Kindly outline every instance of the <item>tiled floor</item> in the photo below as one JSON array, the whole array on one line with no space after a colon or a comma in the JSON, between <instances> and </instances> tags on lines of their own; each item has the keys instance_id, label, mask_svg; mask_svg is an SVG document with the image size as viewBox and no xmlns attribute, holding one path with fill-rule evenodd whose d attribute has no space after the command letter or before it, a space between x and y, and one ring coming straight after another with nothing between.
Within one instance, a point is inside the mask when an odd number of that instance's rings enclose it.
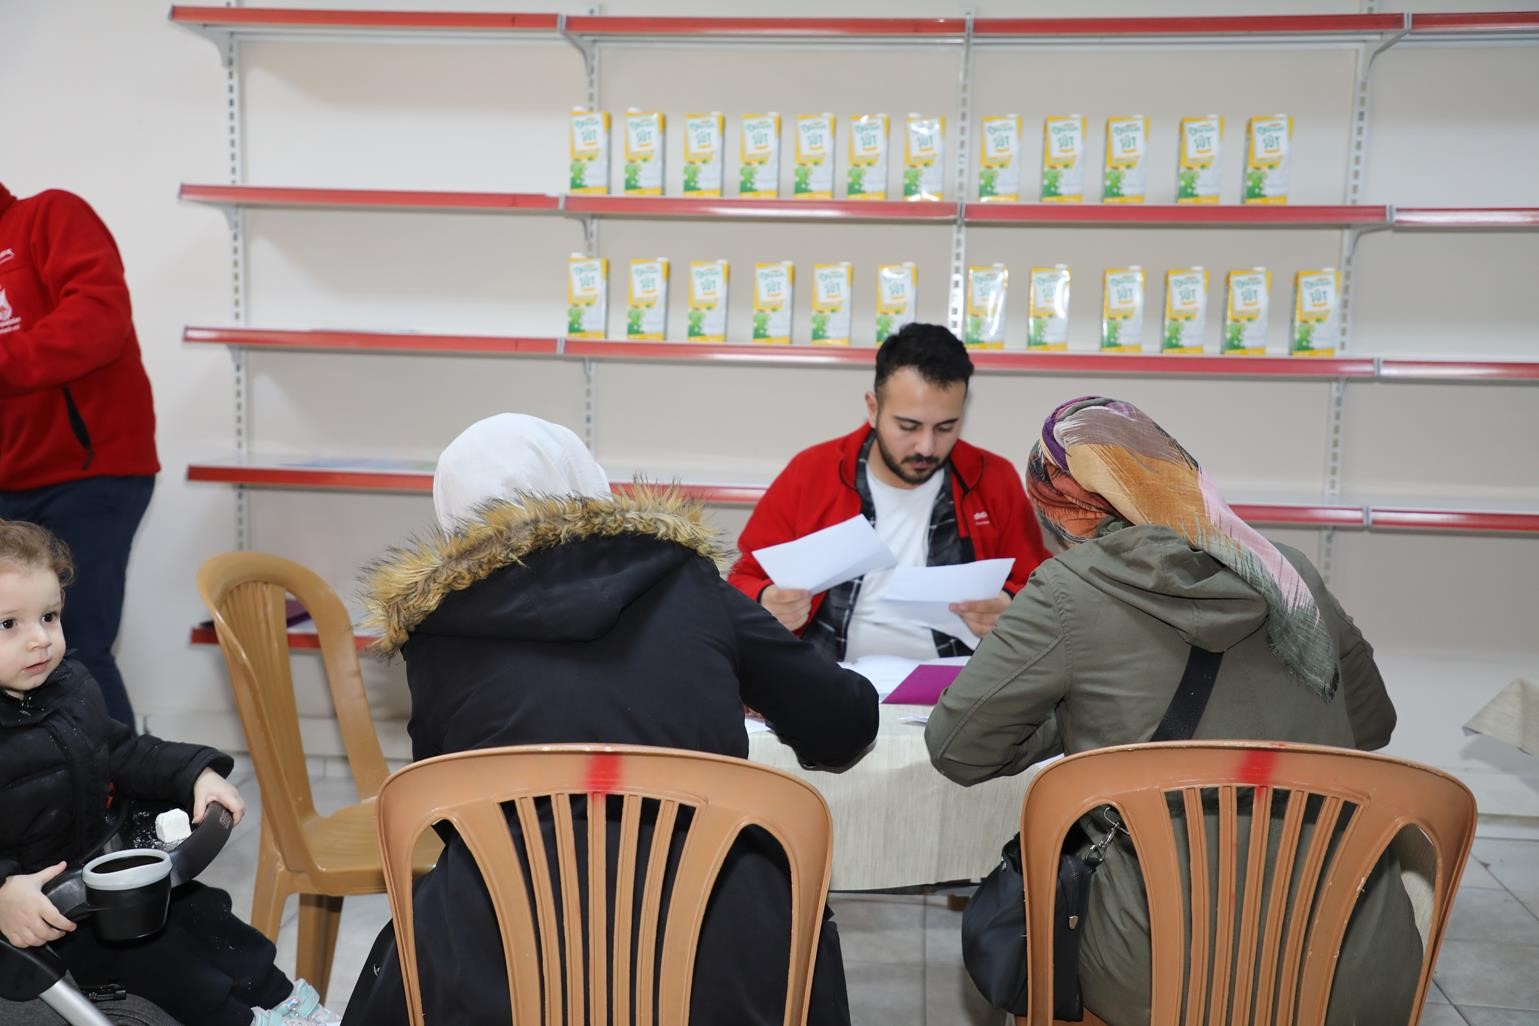
<instances>
[{"instance_id":1,"label":"tiled floor","mask_svg":"<svg viewBox=\"0 0 1539 1026\"><path fill-rule=\"evenodd\" d=\"M1483 825L1462 883L1436 973L1436 986L1420 1022L1429 1026L1539 1026L1539 829ZM1002 1018L981 1001L962 967L959 936L960 913L948 910L943 896L841 894L831 900L840 928L855 1026L998 1026ZM374 937L390 915L383 895L346 900L328 1005L343 1009ZM237 911L249 911L256 850L257 789L248 772L236 778L252 807L250 817L203 879L231 891ZM317 805L325 809L356 800L349 780L329 777L314 780ZM291 971L295 955L296 903L291 900L279 941L279 965Z\"/></svg>"}]
</instances>

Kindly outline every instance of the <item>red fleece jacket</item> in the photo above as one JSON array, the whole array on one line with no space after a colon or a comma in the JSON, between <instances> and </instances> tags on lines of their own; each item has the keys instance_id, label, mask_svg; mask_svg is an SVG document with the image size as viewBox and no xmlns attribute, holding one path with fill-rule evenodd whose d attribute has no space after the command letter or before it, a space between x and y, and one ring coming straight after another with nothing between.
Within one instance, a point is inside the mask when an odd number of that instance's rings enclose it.
<instances>
[{"instance_id":1,"label":"red fleece jacket","mask_svg":"<svg viewBox=\"0 0 1539 1026\"><path fill-rule=\"evenodd\" d=\"M154 440L155 423L150 386L141 361L121 259L111 234L87 203L73 194L53 189L19 200L0 184L0 491L22 491L94 476L155 474L159 469Z\"/></svg>"},{"instance_id":2,"label":"red fleece jacket","mask_svg":"<svg viewBox=\"0 0 1539 1026\"><path fill-rule=\"evenodd\" d=\"M767 490L755 508L738 541L740 555L727 580L755 601L772 582L751 553L758 549L789 541L849 519L861 512L861 501L855 483L859 453L871 428L865 424L854 433L813 446L795 456ZM952 490L959 534L971 540L976 560L1014 557L1016 562L1004 588L1015 595L1039 563L1049 558L1019 474L1005 458L958 440L950 455ZM823 596L814 595L809 623L815 617Z\"/></svg>"}]
</instances>

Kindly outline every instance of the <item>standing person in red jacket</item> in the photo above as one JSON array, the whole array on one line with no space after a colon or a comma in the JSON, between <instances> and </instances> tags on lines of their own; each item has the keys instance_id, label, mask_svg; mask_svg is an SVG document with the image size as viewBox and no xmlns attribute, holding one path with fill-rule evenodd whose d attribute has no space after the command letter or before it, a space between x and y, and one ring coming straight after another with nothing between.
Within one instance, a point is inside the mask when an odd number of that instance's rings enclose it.
<instances>
[{"instance_id":1,"label":"standing person in red jacket","mask_svg":"<svg viewBox=\"0 0 1539 1026\"><path fill-rule=\"evenodd\" d=\"M85 201L66 191L50 190L19 200L0 184L0 519L32 521L55 533L75 553L78 570L67 614L72 653L99 683L110 716L133 727L133 708L111 650L119 630L130 546L150 499L158 467L150 386L142 364L120 255L108 229Z\"/></svg>"},{"instance_id":2,"label":"standing person in red jacket","mask_svg":"<svg viewBox=\"0 0 1539 1026\"><path fill-rule=\"evenodd\" d=\"M986 636L1034 568L1048 556L1019 474L1006 459L959 440L973 367L964 345L945 326L910 324L884 342L877 353L874 389L865 396L869 421L851 434L799 452L765 492L738 541L741 556L729 577L730 583L760 603L782 623L836 659L851 661L873 653L920 659L971 654L964 641L897 617L880 600L893 571L876 571L816 595L776 587L751 553L761 548L794 540L862 513L904 566L949 565L1010 556L1016 560L1001 596L952 606L975 635Z\"/></svg>"}]
</instances>

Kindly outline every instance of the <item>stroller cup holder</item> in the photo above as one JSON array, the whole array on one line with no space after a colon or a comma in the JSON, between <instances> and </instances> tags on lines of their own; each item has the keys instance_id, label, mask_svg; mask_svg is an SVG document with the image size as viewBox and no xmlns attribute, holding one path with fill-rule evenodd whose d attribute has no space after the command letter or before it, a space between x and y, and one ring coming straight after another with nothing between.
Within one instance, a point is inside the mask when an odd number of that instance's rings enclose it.
<instances>
[{"instance_id":1,"label":"stroller cup holder","mask_svg":"<svg viewBox=\"0 0 1539 1026\"><path fill-rule=\"evenodd\" d=\"M68 918L77 923L89 918L98 937L105 941L128 941L152 935L164 927L171 889L200 875L224 846L234 826L234 816L219 803L209 803L203 819L182 843L169 853L158 849L119 849L92 859L84 865L61 874L44 887L43 893ZM64 981L66 970L60 957L49 947L16 948L0 936L0 998L21 1003L40 998L74 1026L97 1026L106 1022L91 1002Z\"/></svg>"}]
</instances>

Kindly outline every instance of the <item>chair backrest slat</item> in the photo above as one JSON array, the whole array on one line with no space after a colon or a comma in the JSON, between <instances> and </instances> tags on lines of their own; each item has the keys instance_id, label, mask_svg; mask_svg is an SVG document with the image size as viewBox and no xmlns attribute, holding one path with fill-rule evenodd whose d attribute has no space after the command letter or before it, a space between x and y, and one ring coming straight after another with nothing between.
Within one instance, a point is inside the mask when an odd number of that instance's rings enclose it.
<instances>
[{"instance_id":1,"label":"chair backrest slat","mask_svg":"<svg viewBox=\"0 0 1539 1026\"><path fill-rule=\"evenodd\" d=\"M1074 820L1105 803L1122 812L1149 904L1151 939L1151 1026L1323 1026L1344 933L1366 880L1402 830L1415 829L1432 842L1434 904L1414 1007L1420 1009L1445 928L1452 896L1472 843L1476 808L1467 787L1445 773L1412 763L1348 750L1270 742L1177 742L1127 746L1082 753L1044 767L1032 780L1022 809L1023 867L1027 885L1029 1025L1052 1023L1052 918L1059 843ZM1185 844L1178 844L1177 815L1184 821Z\"/></svg>"},{"instance_id":2,"label":"chair backrest slat","mask_svg":"<svg viewBox=\"0 0 1539 1026\"><path fill-rule=\"evenodd\" d=\"M738 834L748 824L762 828L783 845L790 870L793 928L789 950L784 1026L804 1023L830 865L831 824L826 804L808 784L773 770L738 760L690 752L625 746L554 745L464 752L416 763L390 777L380 792L379 827L412 1023L421 1026L423 1011L409 873L399 869L420 832L442 821L459 831L488 885L501 927L514 1020L521 1023L659 1026L687 1021L700 928L718 875ZM586 794L586 839L582 838L570 800ZM619 804L618 845L611 838L613 804ZM646 854L639 854L647 819L653 823ZM586 846L587 872L578 865L579 846ZM613 901L613 926L605 915Z\"/></svg>"}]
</instances>

